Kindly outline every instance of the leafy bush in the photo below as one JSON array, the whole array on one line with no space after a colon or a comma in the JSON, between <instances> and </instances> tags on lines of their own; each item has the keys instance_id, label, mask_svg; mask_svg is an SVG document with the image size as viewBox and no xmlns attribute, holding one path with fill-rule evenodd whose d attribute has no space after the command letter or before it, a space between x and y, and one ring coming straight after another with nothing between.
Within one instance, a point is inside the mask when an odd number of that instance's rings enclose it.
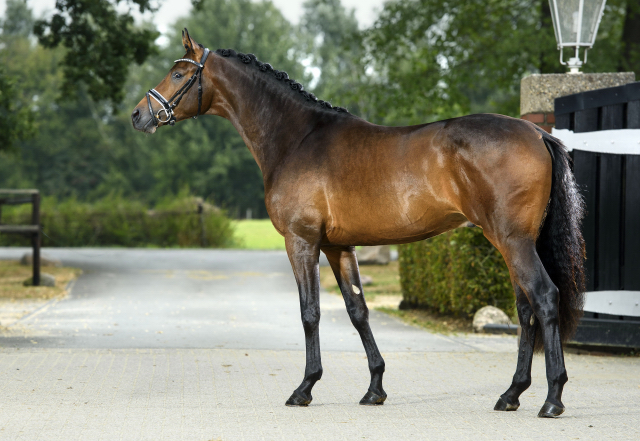
<instances>
[{"instance_id":1,"label":"leafy bush","mask_svg":"<svg viewBox=\"0 0 640 441\"><path fill-rule=\"evenodd\" d=\"M206 247L225 247L233 245L233 228L230 221L222 211L205 201L201 215L197 212L199 199L182 193L178 196L162 201L151 211L144 204L115 195L111 195L93 203L81 202L74 198L59 201L54 197L44 197L41 204L41 222L43 230L43 246L75 247L84 246L112 246L135 247L153 246L164 247L201 247L203 236ZM2 224L29 224L31 220L31 204L26 204L14 207L3 206ZM0 234L0 246L30 246L30 240L26 237L13 234Z\"/></svg>"},{"instance_id":2,"label":"leafy bush","mask_svg":"<svg viewBox=\"0 0 640 441\"><path fill-rule=\"evenodd\" d=\"M460 228L424 241L399 246L400 275L403 297L403 307L414 308L424 308L441 313L469 316L482 307L488 305L495 306L503 310L510 316L515 315L515 300L508 270L501 255L482 234L482 230L478 228Z\"/></svg>"}]
</instances>

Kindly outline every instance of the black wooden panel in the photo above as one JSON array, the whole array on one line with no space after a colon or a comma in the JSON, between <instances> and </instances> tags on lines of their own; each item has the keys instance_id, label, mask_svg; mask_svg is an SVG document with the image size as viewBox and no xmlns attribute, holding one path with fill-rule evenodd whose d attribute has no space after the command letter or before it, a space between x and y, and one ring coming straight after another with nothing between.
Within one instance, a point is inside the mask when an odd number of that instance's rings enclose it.
<instances>
[{"instance_id":1,"label":"black wooden panel","mask_svg":"<svg viewBox=\"0 0 640 441\"><path fill-rule=\"evenodd\" d=\"M556 115L555 118L555 128L558 129L570 129L571 115L572 114L565 114L561 115Z\"/></svg>"},{"instance_id":2,"label":"black wooden panel","mask_svg":"<svg viewBox=\"0 0 640 441\"><path fill-rule=\"evenodd\" d=\"M596 290L619 290L621 285L620 274L620 243L621 209L622 203L621 198L622 190L621 185L622 155L608 154L601 154L600 161L598 205L598 238L597 251L598 255L597 282Z\"/></svg>"},{"instance_id":3,"label":"black wooden panel","mask_svg":"<svg viewBox=\"0 0 640 441\"><path fill-rule=\"evenodd\" d=\"M625 212L625 218L624 223L625 227L624 280L624 290L631 290L640 291L640 155L626 155Z\"/></svg>"},{"instance_id":4,"label":"black wooden panel","mask_svg":"<svg viewBox=\"0 0 640 441\"><path fill-rule=\"evenodd\" d=\"M625 124L624 117L624 104L617 104L602 107L601 110L600 117L601 117L599 126L601 130L616 130L623 129Z\"/></svg>"},{"instance_id":5,"label":"black wooden panel","mask_svg":"<svg viewBox=\"0 0 640 441\"><path fill-rule=\"evenodd\" d=\"M635 100L637 101L632 101L627 104L626 128L640 128L640 100Z\"/></svg>"},{"instance_id":6,"label":"black wooden panel","mask_svg":"<svg viewBox=\"0 0 640 441\"><path fill-rule=\"evenodd\" d=\"M640 348L640 322L617 320L605 320L582 318L580 322L575 335L571 341L573 343L592 345L603 345L636 348Z\"/></svg>"},{"instance_id":7,"label":"black wooden panel","mask_svg":"<svg viewBox=\"0 0 640 441\"><path fill-rule=\"evenodd\" d=\"M583 92L583 109L589 108L604 107L623 103L627 101L626 96L625 86L618 86L614 87L597 89L591 91Z\"/></svg>"},{"instance_id":8,"label":"black wooden panel","mask_svg":"<svg viewBox=\"0 0 640 441\"><path fill-rule=\"evenodd\" d=\"M596 182L598 158L599 154L577 150L573 150L574 168L574 173L578 187L585 200L586 208L586 215L583 221L582 231L585 241L587 258L586 263L587 285L587 291L595 291L596 264L596 247L597 243L596 230L597 217L596 219L597 200L596 198L597 180Z\"/></svg>"},{"instance_id":9,"label":"black wooden panel","mask_svg":"<svg viewBox=\"0 0 640 441\"><path fill-rule=\"evenodd\" d=\"M577 133L585 132L594 131L598 130L598 108L593 108L589 109L582 110L575 112L574 132Z\"/></svg>"},{"instance_id":10,"label":"black wooden panel","mask_svg":"<svg viewBox=\"0 0 640 441\"><path fill-rule=\"evenodd\" d=\"M571 114L576 112L585 108L584 103L584 93L577 93L554 99L554 112L556 116L560 115Z\"/></svg>"}]
</instances>

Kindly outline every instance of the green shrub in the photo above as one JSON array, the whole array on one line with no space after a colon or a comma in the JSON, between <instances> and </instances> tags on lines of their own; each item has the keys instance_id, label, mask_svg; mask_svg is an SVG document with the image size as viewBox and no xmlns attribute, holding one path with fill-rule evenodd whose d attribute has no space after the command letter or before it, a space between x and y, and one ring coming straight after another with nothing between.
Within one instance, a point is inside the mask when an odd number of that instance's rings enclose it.
<instances>
[{"instance_id":1,"label":"green shrub","mask_svg":"<svg viewBox=\"0 0 640 441\"><path fill-rule=\"evenodd\" d=\"M501 255L482 234L482 230L478 228L460 228L424 241L399 246L400 275L404 305L414 308L424 308L441 313L469 316L482 307L488 305L495 306L503 310L510 316L515 315L515 300L508 270Z\"/></svg>"},{"instance_id":2,"label":"green shrub","mask_svg":"<svg viewBox=\"0 0 640 441\"><path fill-rule=\"evenodd\" d=\"M86 246L112 246L135 247L155 246L162 247L200 247L203 237L207 247L226 247L234 244L234 231L231 222L222 211L208 203L203 203L203 214L197 213L199 199L182 194L176 197L162 201L151 211L143 203L111 195L93 203L81 202L73 198L59 202L55 197L44 197L41 204L41 222L43 230L43 246L73 247ZM31 204L12 207L3 206L2 224L29 224L31 220ZM0 234L0 246L30 246L30 240L26 237L13 234Z\"/></svg>"}]
</instances>

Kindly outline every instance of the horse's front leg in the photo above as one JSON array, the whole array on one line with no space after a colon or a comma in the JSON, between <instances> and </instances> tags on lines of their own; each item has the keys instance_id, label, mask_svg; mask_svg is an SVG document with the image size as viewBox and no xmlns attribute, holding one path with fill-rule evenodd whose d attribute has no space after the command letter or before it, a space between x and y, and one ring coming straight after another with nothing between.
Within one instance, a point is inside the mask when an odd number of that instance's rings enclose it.
<instances>
[{"instance_id":1,"label":"horse's front leg","mask_svg":"<svg viewBox=\"0 0 640 441\"><path fill-rule=\"evenodd\" d=\"M286 235L285 240L286 248L298 286L302 321L305 335L306 351L306 365L304 379L300 385L286 402L286 406L307 406L312 400L311 391L316 382L321 378L323 372L321 362L319 335L320 307L319 302L319 245L295 235Z\"/></svg>"},{"instance_id":2,"label":"horse's front leg","mask_svg":"<svg viewBox=\"0 0 640 441\"><path fill-rule=\"evenodd\" d=\"M323 247L322 250L327 257L341 290L349 316L362 341L367 356L371 378L369 389L359 403L363 405L382 405L387 397L382 385L382 379L385 368L385 363L379 351L369 324L369 317L368 310L365 300L358 267L357 259L354 247Z\"/></svg>"}]
</instances>

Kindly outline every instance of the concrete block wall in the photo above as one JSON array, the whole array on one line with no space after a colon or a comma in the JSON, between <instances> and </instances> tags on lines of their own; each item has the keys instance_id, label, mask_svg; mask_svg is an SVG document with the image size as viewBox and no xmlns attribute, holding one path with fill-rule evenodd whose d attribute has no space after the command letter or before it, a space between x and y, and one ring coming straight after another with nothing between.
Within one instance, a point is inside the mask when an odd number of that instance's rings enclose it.
<instances>
[{"instance_id":1,"label":"concrete block wall","mask_svg":"<svg viewBox=\"0 0 640 441\"><path fill-rule=\"evenodd\" d=\"M549 132L555 126L554 105L554 99L560 97L586 91L610 87L620 86L635 81L635 75L632 71L623 73L595 73L573 74L535 74L521 79L521 118L532 122Z\"/></svg>"}]
</instances>

